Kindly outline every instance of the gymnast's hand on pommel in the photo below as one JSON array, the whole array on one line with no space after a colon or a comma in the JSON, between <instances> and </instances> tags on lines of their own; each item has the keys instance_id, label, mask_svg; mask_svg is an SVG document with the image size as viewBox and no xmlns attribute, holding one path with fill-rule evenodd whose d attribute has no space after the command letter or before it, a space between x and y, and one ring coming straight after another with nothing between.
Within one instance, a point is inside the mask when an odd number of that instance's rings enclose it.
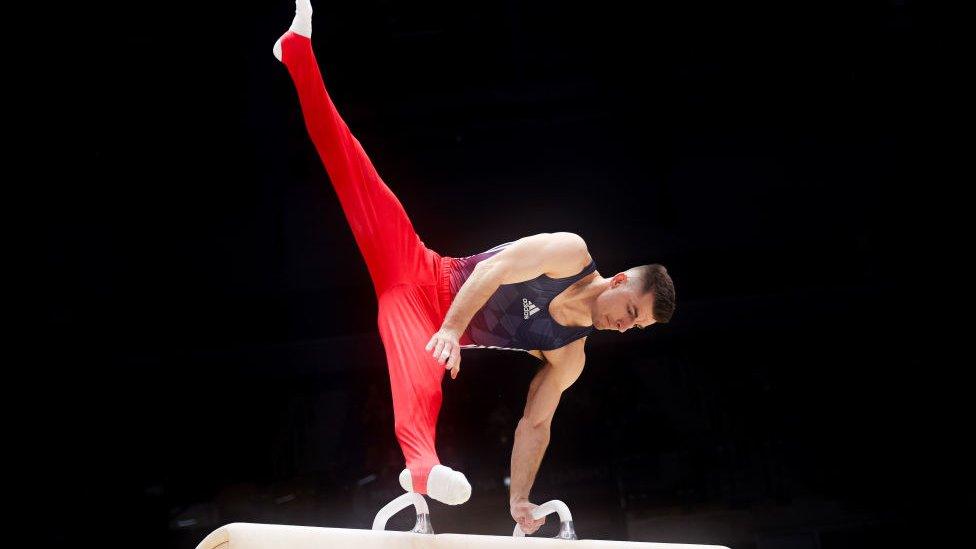
<instances>
[{"instance_id":1,"label":"gymnast's hand on pommel","mask_svg":"<svg viewBox=\"0 0 976 549\"><path fill-rule=\"evenodd\" d=\"M460 356L460 346L459 341L460 335L457 331L442 327L438 332L434 334L428 343L425 348L428 352L433 351L432 356L437 360L439 364L444 365L446 369L451 371L451 379L456 379L459 371L461 357Z\"/></svg>"},{"instance_id":2,"label":"gymnast's hand on pommel","mask_svg":"<svg viewBox=\"0 0 976 549\"><path fill-rule=\"evenodd\" d=\"M534 534L545 522L547 518L533 519L531 512L538 506L521 497L520 499L511 501L510 506L511 515L525 534Z\"/></svg>"}]
</instances>

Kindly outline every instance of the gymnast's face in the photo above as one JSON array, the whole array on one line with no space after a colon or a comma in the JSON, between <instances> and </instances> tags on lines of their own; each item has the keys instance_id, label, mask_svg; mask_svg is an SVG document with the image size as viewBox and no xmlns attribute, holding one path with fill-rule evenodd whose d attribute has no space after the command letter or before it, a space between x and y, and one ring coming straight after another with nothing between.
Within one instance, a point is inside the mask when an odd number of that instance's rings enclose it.
<instances>
[{"instance_id":1,"label":"gymnast's face","mask_svg":"<svg viewBox=\"0 0 976 549\"><path fill-rule=\"evenodd\" d=\"M638 281L621 272L615 275L610 281L610 285L596 297L591 315L594 327L601 330L615 330L623 332L633 327L643 329L655 323L652 314L654 301L652 292L640 295L636 287Z\"/></svg>"}]
</instances>

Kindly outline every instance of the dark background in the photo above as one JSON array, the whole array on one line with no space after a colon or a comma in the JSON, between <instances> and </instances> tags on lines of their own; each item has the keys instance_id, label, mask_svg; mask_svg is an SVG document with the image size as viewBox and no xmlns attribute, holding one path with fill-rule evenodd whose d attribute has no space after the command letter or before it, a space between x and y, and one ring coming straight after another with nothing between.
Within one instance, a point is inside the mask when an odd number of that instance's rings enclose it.
<instances>
[{"instance_id":1,"label":"dark background","mask_svg":"<svg viewBox=\"0 0 976 549\"><path fill-rule=\"evenodd\" d=\"M930 505L929 355L938 323L925 322L929 258L927 168L922 161L925 65L913 1L749 4L386 1L315 3L313 43L328 86L340 111L408 212L426 245L444 255L464 257L535 232L572 231L584 236L603 277L651 261L667 265L677 285L678 309L672 323L625 334L598 332L589 338L587 370L563 398L533 494L536 504L556 497L570 504L581 538L723 544L738 549L828 549L907 545ZM51 154L35 170L46 198L40 365L32 371L46 404L27 408L33 484L47 521L41 539L67 544L87 537L112 546L134 538L147 547L192 547L220 524L239 521L368 528L376 509L401 492L395 479L403 464L394 436L390 395L369 276L304 126L290 79L270 48L291 21L293 6L286 0L256 4L206 3L79 5L58 14L38 93L58 129L29 136ZM438 440L442 461L466 473L475 488L471 500L457 509L431 502L436 531L506 535L511 529L505 485L512 438L536 360L520 352L466 351L460 376L447 384ZM413 521L403 515L389 526L407 530Z\"/></svg>"}]
</instances>

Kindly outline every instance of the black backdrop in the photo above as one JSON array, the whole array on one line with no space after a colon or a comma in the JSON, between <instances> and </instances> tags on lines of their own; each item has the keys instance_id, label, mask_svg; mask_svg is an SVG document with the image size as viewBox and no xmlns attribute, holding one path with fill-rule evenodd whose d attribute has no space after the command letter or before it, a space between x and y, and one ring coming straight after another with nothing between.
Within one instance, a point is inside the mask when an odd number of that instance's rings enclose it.
<instances>
[{"instance_id":1,"label":"black backdrop","mask_svg":"<svg viewBox=\"0 0 976 549\"><path fill-rule=\"evenodd\" d=\"M928 365L935 324L925 322L930 241L922 228L930 215L920 132L924 64L913 2L760 4L515 2L477 3L370 1L316 5L313 42L336 105L404 206L426 244L444 255L466 256L527 234L565 230L583 235L604 277L649 261L667 264L677 285L678 309L673 322L641 333L598 333L589 338L587 371L562 400L533 500L562 499L574 509L581 537L726 544L737 549L865 547L906 541L926 508ZM27 477L42 501L50 541L138 539L152 547L191 547L219 524L242 521L367 528L380 504L395 496L402 460L393 435L389 389L368 274L302 123L294 90L270 47L291 20L291 4L285 2L77 6L59 14L38 72L50 125L31 137L49 154L35 172L45 196L42 327L37 386L49 404L25 408L34 468ZM438 441L442 459L471 478L475 495L461 509L432 504L437 531L503 534L511 530L504 484L512 437L534 366L529 356L488 350L465 352L460 378L447 384Z\"/></svg>"}]
</instances>

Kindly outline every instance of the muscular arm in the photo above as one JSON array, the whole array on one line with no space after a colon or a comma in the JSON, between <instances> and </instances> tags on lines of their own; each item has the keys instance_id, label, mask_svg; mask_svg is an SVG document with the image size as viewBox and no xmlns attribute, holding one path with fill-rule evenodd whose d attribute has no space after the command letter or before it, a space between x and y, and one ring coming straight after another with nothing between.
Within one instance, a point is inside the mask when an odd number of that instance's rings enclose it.
<instances>
[{"instance_id":1,"label":"muscular arm","mask_svg":"<svg viewBox=\"0 0 976 549\"><path fill-rule=\"evenodd\" d=\"M554 357L556 361L548 361L539 371L530 385L525 410L516 429L511 461L510 503L528 500L530 491L549 442L551 422L562 393L581 375L585 362L585 357L582 351L585 337L555 352L547 352L547 360Z\"/></svg>"},{"instance_id":2,"label":"muscular arm","mask_svg":"<svg viewBox=\"0 0 976 549\"><path fill-rule=\"evenodd\" d=\"M585 242L576 234L564 232L552 233L542 233L520 239L497 254L479 263L460 289L446 315L442 328L460 334L464 332L474 315L488 300L500 285L532 280L543 274L556 277L569 276L577 272L589 262Z\"/></svg>"},{"instance_id":3,"label":"muscular arm","mask_svg":"<svg viewBox=\"0 0 976 549\"><path fill-rule=\"evenodd\" d=\"M504 274L501 269L486 265L482 262L478 264L459 290L453 300L442 325L442 330L448 330L460 336L467 327L474 315L488 300L503 282Z\"/></svg>"}]
</instances>

